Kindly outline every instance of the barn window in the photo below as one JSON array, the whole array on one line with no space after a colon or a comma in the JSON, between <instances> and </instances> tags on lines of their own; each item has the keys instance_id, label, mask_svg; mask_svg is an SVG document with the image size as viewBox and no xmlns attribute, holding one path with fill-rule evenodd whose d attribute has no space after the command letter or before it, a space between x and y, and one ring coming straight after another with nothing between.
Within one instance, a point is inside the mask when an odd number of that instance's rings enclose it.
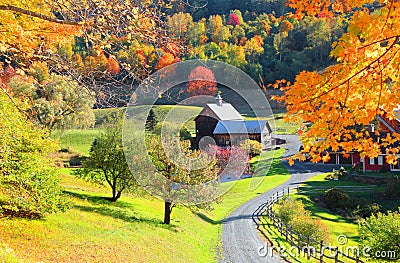
<instances>
[{"instance_id":1,"label":"barn window","mask_svg":"<svg viewBox=\"0 0 400 263\"><path fill-rule=\"evenodd\" d=\"M227 145L229 145L230 141L228 140L224 143Z\"/></svg>"},{"instance_id":2,"label":"barn window","mask_svg":"<svg viewBox=\"0 0 400 263\"><path fill-rule=\"evenodd\" d=\"M378 156L378 165L383 165L383 156Z\"/></svg>"},{"instance_id":3,"label":"barn window","mask_svg":"<svg viewBox=\"0 0 400 263\"><path fill-rule=\"evenodd\" d=\"M371 165L375 165L375 159L373 158L369 158L369 164Z\"/></svg>"},{"instance_id":4,"label":"barn window","mask_svg":"<svg viewBox=\"0 0 400 263\"><path fill-rule=\"evenodd\" d=\"M346 154L339 154L339 164L352 164L352 154L348 154L347 158L345 155Z\"/></svg>"}]
</instances>

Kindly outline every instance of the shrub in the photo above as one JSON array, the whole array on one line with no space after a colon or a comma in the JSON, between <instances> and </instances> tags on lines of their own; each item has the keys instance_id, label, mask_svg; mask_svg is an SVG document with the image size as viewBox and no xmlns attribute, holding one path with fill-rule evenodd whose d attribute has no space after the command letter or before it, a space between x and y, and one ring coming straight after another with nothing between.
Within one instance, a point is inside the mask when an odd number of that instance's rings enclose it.
<instances>
[{"instance_id":1,"label":"shrub","mask_svg":"<svg viewBox=\"0 0 400 263\"><path fill-rule=\"evenodd\" d=\"M240 144L240 147L246 150L253 156L261 154L262 150L262 145L260 142L253 140L248 139L244 141Z\"/></svg>"},{"instance_id":2,"label":"shrub","mask_svg":"<svg viewBox=\"0 0 400 263\"><path fill-rule=\"evenodd\" d=\"M301 216L305 214L309 215L309 211L306 211L302 202L297 200L295 200L289 197L284 197L281 199L275 204L274 209L276 214L284 223L288 223L292 221L295 217L297 217Z\"/></svg>"},{"instance_id":3,"label":"shrub","mask_svg":"<svg viewBox=\"0 0 400 263\"><path fill-rule=\"evenodd\" d=\"M315 219L311 218L311 216L307 214L306 214L295 217L290 223L290 224L293 230L300 233L305 237L309 237L318 241L321 240L327 240L329 236L327 227L324 225L320 219ZM302 241L306 241L305 239Z\"/></svg>"},{"instance_id":4,"label":"shrub","mask_svg":"<svg viewBox=\"0 0 400 263\"><path fill-rule=\"evenodd\" d=\"M363 172L363 163L361 162L358 163L353 165L352 170L354 172L359 174Z\"/></svg>"},{"instance_id":5,"label":"shrub","mask_svg":"<svg viewBox=\"0 0 400 263\"><path fill-rule=\"evenodd\" d=\"M360 218L364 218L369 217L380 212L381 208L381 205L374 203L373 204L357 205L356 209L354 210L353 211L353 215L356 217Z\"/></svg>"},{"instance_id":6,"label":"shrub","mask_svg":"<svg viewBox=\"0 0 400 263\"><path fill-rule=\"evenodd\" d=\"M386 193L390 196L394 197L398 197L400 194L400 181L398 177L397 176L393 176L392 179L391 177L386 188Z\"/></svg>"},{"instance_id":7,"label":"shrub","mask_svg":"<svg viewBox=\"0 0 400 263\"><path fill-rule=\"evenodd\" d=\"M299 233L304 236L312 238L316 240L325 240L329 237L327 227L323 224L321 220L312 218L310 211L306 210L303 203L299 200L295 200L289 197L284 197L275 204L274 209L276 214L283 222L288 224L294 231ZM304 238L303 241L307 241Z\"/></svg>"},{"instance_id":8,"label":"shrub","mask_svg":"<svg viewBox=\"0 0 400 263\"><path fill-rule=\"evenodd\" d=\"M373 257L377 256L376 252L387 251L394 251L396 254L396 259L400 259L400 216L399 212L389 212L386 214L379 213L368 218L362 221L359 226L359 230L360 236L364 246L369 246L371 249L369 254Z\"/></svg>"},{"instance_id":9,"label":"shrub","mask_svg":"<svg viewBox=\"0 0 400 263\"><path fill-rule=\"evenodd\" d=\"M335 188L331 188L325 192L323 197L322 200L327 208L335 212L344 211L348 211L352 206L352 200L348 194L342 190Z\"/></svg>"},{"instance_id":10,"label":"shrub","mask_svg":"<svg viewBox=\"0 0 400 263\"><path fill-rule=\"evenodd\" d=\"M336 180L341 178L347 174L346 168L342 167L338 170L333 169L333 172L328 175L325 179L328 180L333 180L337 179Z\"/></svg>"},{"instance_id":11,"label":"shrub","mask_svg":"<svg viewBox=\"0 0 400 263\"><path fill-rule=\"evenodd\" d=\"M59 180L54 169L37 160L37 163L33 165L29 162L25 163L20 163L18 171L13 172L3 177L0 183L0 213L3 216L33 218L41 218L50 213L58 211L63 211L68 208L68 203L62 192L62 189L59 184Z\"/></svg>"},{"instance_id":12,"label":"shrub","mask_svg":"<svg viewBox=\"0 0 400 263\"><path fill-rule=\"evenodd\" d=\"M46 158L50 153L55 152L57 147L54 142L50 140L47 132L36 127L30 122L16 109L15 105L2 95L0 95L0 108L3 118L0 119L0 216L22 217L33 218L41 218L50 213L66 209L68 206L54 168L50 166L49 160Z\"/></svg>"}]
</instances>

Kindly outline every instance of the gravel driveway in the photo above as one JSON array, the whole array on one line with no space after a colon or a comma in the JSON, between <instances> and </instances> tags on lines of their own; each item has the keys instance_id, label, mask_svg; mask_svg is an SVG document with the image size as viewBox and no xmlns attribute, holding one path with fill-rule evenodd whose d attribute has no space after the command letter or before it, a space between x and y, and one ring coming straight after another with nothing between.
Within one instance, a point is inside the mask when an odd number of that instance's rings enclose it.
<instances>
[{"instance_id":1,"label":"gravel driveway","mask_svg":"<svg viewBox=\"0 0 400 263\"><path fill-rule=\"evenodd\" d=\"M219 263L225 263L232 262L234 263L283 262L277 255L268 255L264 257L259 256L258 252L260 247L264 246L264 242L260 237L255 221L255 214L265 201L273 194L288 187L294 186L306 180L311 177L324 172L332 171L333 166L325 165L318 165L307 163L295 163L291 168L284 160L283 162L288 168L291 175L289 180L283 184L269 191L264 193L242 205L235 210L224 220L222 234L222 253ZM286 151L283 157L286 157L296 153L301 145L296 135L280 135L276 137L287 139L287 144L280 147L286 147Z\"/></svg>"}]
</instances>

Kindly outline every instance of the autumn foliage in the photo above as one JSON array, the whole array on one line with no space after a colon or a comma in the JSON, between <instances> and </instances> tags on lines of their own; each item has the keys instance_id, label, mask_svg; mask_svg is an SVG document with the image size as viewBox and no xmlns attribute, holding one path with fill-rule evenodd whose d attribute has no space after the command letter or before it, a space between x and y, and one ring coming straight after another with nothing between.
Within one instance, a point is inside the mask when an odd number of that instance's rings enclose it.
<instances>
[{"instance_id":1,"label":"autumn foliage","mask_svg":"<svg viewBox=\"0 0 400 263\"><path fill-rule=\"evenodd\" d=\"M212 157L216 157L217 165L220 169L219 172L219 176L228 175L239 177L244 173L249 173L250 171L248 150L240 147L233 146L231 147L229 146L225 148L214 145L209 145L206 149L207 154Z\"/></svg>"},{"instance_id":2,"label":"autumn foliage","mask_svg":"<svg viewBox=\"0 0 400 263\"><path fill-rule=\"evenodd\" d=\"M234 13L231 13L229 19L227 23L230 25L235 26L240 25L240 20L238 16Z\"/></svg>"},{"instance_id":3,"label":"autumn foliage","mask_svg":"<svg viewBox=\"0 0 400 263\"><path fill-rule=\"evenodd\" d=\"M214 72L213 74L212 70L202 66L196 66L198 67L194 68L188 76L187 90L188 94L193 96L200 95L215 95L217 91L217 83L215 79Z\"/></svg>"},{"instance_id":4,"label":"autumn foliage","mask_svg":"<svg viewBox=\"0 0 400 263\"><path fill-rule=\"evenodd\" d=\"M310 154L313 161L328 160L327 150L348 153L354 151L360 152L362 156L375 157L381 153L382 146L386 149L382 154L387 154L386 158L389 162L393 162L400 149L394 145L400 141L400 134L396 133L388 134L370 133L367 127L379 115L384 115L390 119L398 118L395 112L400 103L400 87L399 82L400 58L399 54L400 46L400 2L396 1L381 0L377 2L363 0L353 1L289 0L289 6L296 9L296 17L326 15L335 15L339 13L348 13L351 17L347 32L334 44L331 56L335 59L336 63L318 72L300 72L293 84L282 81L277 82L275 86L280 88L284 91L284 95L278 99L285 103L287 111L286 119L289 121L309 123L308 128L304 127L301 137L304 147L303 154ZM296 158L305 159L300 153ZM381 139L374 139L375 135Z\"/></svg>"}]
</instances>

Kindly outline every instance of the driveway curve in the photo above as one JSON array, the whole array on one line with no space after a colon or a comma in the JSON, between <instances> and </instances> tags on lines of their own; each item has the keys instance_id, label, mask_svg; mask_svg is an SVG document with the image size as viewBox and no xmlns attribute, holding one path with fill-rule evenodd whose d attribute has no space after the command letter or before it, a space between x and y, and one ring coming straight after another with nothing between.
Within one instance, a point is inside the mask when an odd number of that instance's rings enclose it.
<instances>
[{"instance_id":1,"label":"driveway curve","mask_svg":"<svg viewBox=\"0 0 400 263\"><path fill-rule=\"evenodd\" d=\"M321 165L316 164L295 162L293 166L289 166L286 161L282 161L288 169L290 173L290 178L283 184L262 194L240 206L224 219L222 233L222 252L219 259L219 263L251 263L266 262L277 263L283 261L276 254L264 256L266 257L259 256L259 249L264 246L264 242L261 238L255 222L255 216L266 200L278 191L291 187L303 182L313 176L326 172L332 171L333 166ZM297 152L301 144L296 135L285 135L276 137L287 139L287 144L285 145L286 151L283 157L287 157Z\"/></svg>"}]
</instances>

